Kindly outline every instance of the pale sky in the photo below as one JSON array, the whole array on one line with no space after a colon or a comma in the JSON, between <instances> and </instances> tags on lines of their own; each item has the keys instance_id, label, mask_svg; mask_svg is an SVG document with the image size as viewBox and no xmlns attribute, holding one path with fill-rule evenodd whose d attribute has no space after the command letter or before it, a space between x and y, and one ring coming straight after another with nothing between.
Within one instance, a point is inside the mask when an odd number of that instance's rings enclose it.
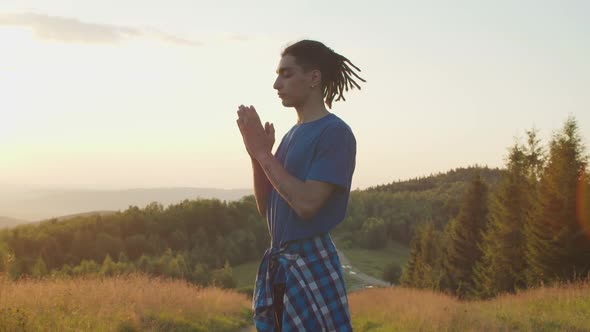
<instances>
[{"instance_id":1,"label":"pale sky","mask_svg":"<svg viewBox=\"0 0 590 332\"><path fill-rule=\"evenodd\" d=\"M17 184L104 189L139 187L193 187L242 188L252 187L251 166L235 122L238 104L255 105L263 121L274 122L278 141L296 121L295 109L283 108L272 87L282 48L303 38L318 39L359 66L367 83L345 95L347 102L336 102L331 110L350 125L357 139L357 164L352 188L361 188L477 164L501 168L508 147L529 128L536 126L545 140L571 115L577 118L586 146L590 141L590 1L293 1L127 1L1 0L0 11L0 186Z\"/></svg>"}]
</instances>

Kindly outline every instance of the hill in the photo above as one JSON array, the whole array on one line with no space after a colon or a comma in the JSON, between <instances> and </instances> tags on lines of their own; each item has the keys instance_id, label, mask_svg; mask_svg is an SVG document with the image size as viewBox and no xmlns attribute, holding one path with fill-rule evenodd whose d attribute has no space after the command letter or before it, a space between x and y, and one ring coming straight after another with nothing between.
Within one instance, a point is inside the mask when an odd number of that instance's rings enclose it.
<instances>
[{"instance_id":1,"label":"hill","mask_svg":"<svg viewBox=\"0 0 590 332\"><path fill-rule=\"evenodd\" d=\"M34 221L93 211L114 211L126 209L130 206L143 207L153 202L158 202L165 206L178 203L186 199L209 198L215 198L220 200L233 201L237 200L244 196L252 194L252 189L241 189L229 190L209 188L188 188L178 187L176 188L157 188L114 190L87 190L39 189L3 191L0 195L0 215L10 216L12 218Z\"/></svg>"},{"instance_id":2,"label":"hill","mask_svg":"<svg viewBox=\"0 0 590 332\"><path fill-rule=\"evenodd\" d=\"M5 228L10 228L20 224L24 224L29 222L29 221L18 219L8 217L0 216L0 229Z\"/></svg>"},{"instance_id":3,"label":"hill","mask_svg":"<svg viewBox=\"0 0 590 332\"><path fill-rule=\"evenodd\" d=\"M441 230L450 219L456 216L459 210L464 193L470 182L476 174L480 175L493 192L502 179L503 170L476 166L454 169L447 172L420 178L394 182L361 190L352 190L346 218L338 230L349 235L343 239L355 246L363 246L363 241L373 245L376 239L364 239L360 236L364 224L372 218L378 219L377 223L383 225L375 231L380 234L386 234L383 243L388 239L402 243L408 246L417 226L424 222L433 221Z\"/></svg>"}]
</instances>

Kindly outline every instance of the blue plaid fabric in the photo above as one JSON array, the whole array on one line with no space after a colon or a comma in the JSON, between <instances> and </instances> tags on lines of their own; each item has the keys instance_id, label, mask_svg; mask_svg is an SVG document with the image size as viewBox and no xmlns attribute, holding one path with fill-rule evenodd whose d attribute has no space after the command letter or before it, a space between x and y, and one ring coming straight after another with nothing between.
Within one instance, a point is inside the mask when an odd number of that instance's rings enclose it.
<instances>
[{"instance_id":1,"label":"blue plaid fabric","mask_svg":"<svg viewBox=\"0 0 590 332\"><path fill-rule=\"evenodd\" d=\"M258 270L253 297L254 323L259 332L275 332L274 310L272 304L272 264L280 264L285 272L285 293L283 299L284 306L282 324L282 331L352 331L348 302L342 268L335 247L328 232L309 239L290 241L283 244L278 248L268 248L265 252Z\"/></svg>"}]
</instances>

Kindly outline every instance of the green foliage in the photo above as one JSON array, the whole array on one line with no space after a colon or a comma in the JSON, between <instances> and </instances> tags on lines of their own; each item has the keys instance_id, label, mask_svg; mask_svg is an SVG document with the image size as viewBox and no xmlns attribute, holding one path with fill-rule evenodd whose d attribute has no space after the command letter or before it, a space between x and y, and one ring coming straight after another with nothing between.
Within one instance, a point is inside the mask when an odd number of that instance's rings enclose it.
<instances>
[{"instance_id":1,"label":"green foliage","mask_svg":"<svg viewBox=\"0 0 590 332\"><path fill-rule=\"evenodd\" d=\"M97 274L100 270L99 266L95 261L91 260L82 260L82 262L77 266L72 269L72 273L76 276L85 275Z\"/></svg>"},{"instance_id":2,"label":"green foliage","mask_svg":"<svg viewBox=\"0 0 590 332\"><path fill-rule=\"evenodd\" d=\"M445 173L441 173L422 178L400 181L389 184L351 192L346 219L337 227L338 232L358 234L367 218L379 218L385 222L387 238L408 246L418 225L430 221L434 222L438 229L442 229L450 219L456 216L461 206L461 198L475 173L479 172L482 178L492 190L500 182L503 170L477 166L455 169ZM350 243L354 246L363 246L362 241L356 238Z\"/></svg>"},{"instance_id":3,"label":"green foliage","mask_svg":"<svg viewBox=\"0 0 590 332\"><path fill-rule=\"evenodd\" d=\"M577 212L579 198L577 188L582 184L587 173L587 160L577 124L573 118L569 118L565 123L561 131L554 135L549 145L549 154L539 186L538 214L528 224L526 230L526 256L529 263L527 273L529 284L535 284L567 280L586 275L590 270L590 241L583 228L584 224L581 219L584 213Z\"/></svg>"},{"instance_id":4,"label":"green foliage","mask_svg":"<svg viewBox=\"0 0 590 332\"><path fill-rule=\"evenodd\" d=\"M476 263L475 274L476 292L479 298L488 298L504 292L513 292L526 287L525 271L528 263L525 258L525 226L535 213L535 202L537 194L538 175L543 163L542 154L536 130L528 131L528 146L526 147L516 144L510 149L505 177L490 201L490 209L488 226L483 237L482 248L483 255L480 261Z\"/></svg>"},{"instance_id":5,"label":"green foliage","mask_svg":"<svg viewBox=\"0 0 590 332\"><path fill-rule=\"evenodd\" d=\"M364 248L373 249L379 249L385 247L387 243L386 227L385 223L382 219L370 217L363 224L361 230L361 243Z\"/></svg>"},{"instance_id":6,"label":"green foliage","mask_svg":"<svg viewBox=\"0 0 590 332\"><path fill-rule=\"evenodd\" d=\"M384 271L383 272L382 279L390 283L391 284L398 284L401 276L402 270L399 264L393 263L391 263L386 266Z\"/></svg>"},{"instance_id":7,"label":"green foliage","mask_svg":"<svg viewBox=\"0 0 590 332\"><path fill-rule=\"evenodd\" d=\"M419 227L411 244L410 255L408 262L404 268L400 280L402 285L410 287L432 289L436 290L440 289L444 275L442 263L443 259L442 251L443 245L443 236L440 232L436 230L433 222L429 222Z\"/></svg>"},{"instance_id":8,"label":"green foliage","mask_svg":"<svg viewBox=\"0 0 590 332\"><path fill-rule=\"evenodd\" d=\"M62 221L54 219L35 224L18 226L12 229L0 230L0 271L6 271L12 279L28 276L42 277L49 274L60 277L85 274L113 275L141 270L152 275L179 278L206 284L211 282L211 278L202 275L216 269L222 269L226 261L233 265L260 258L270 241L266 225L258 214L253 195L239 201L231 202L222 202L218 200L187 200L165 208L160 203L151 203L143 209L131 206L127 210L106 216L82 216ZM222 279L225 285L230 285L229 279Z\"/></svg>"},{"instance_id":9,"label":"green foliage","mask_svg":"<svg viewBox=\"0 0 590 332\"><path fill-rule=\"evenodd\" d=\"M481 258L482 252L478 244L482 241L482 233L486 225L486 221L488 209L487 199L488 197L488 188L479 175L476 175L473 180L463 199L463 204L457 218L452 220L447 226L448 241L446 249L446 253L445 268L449 283L448 288L452 293L461 297L472 297L475 287L473 279L474 275L474 266Z\"/></svg>"},{"instance_id":10,"label":"green foliage","mask_svg":"<svg viewBox=\"0 0 590 332\"><path fill-rule=\"evenodd\" d=\"M546 156L534 129L527 132L527 145L516 144L510 148L502 181L499 185L488 190L481 178L476 177L465 194L460 212L445 227L444 236L436 235L436 222L426 228L418 227L410 246L410 258L404 267L401 280L404 285L415 287L433 287L438 282L441 289L463 298L489 298L505 292L517 292L523 289L544 284L582 279L590 274L590 209L588 159L574 118L568 118L561 131L554 134ZM428 262L445 262L442 271ZM426 188L432 185L429 181L422 181L421 186Z\"/></svg>"},{"instance_id":11,"label":"green foliage","mask_svg":"<svg viewBox=\"0 0 590 332\"><path fill-rule=\"evenodd\" d=\"M41 278L47 275L48 271L47 272L47 267L42 257L39 257L33 267L32 272L32 276L35 278Z\"/></svg>"},{"instance_id":12,"label":"green foliage","mask_svg":"<svg viewBox=\"0 0 590 332\"><path fill-rule=\"evenodd\" d=\"M223 288L236 288L236 281L233 277L232 269L228 261L226 261L222 269L214 270L212 274L212 285Z\"/></svg>"}]
</instances>

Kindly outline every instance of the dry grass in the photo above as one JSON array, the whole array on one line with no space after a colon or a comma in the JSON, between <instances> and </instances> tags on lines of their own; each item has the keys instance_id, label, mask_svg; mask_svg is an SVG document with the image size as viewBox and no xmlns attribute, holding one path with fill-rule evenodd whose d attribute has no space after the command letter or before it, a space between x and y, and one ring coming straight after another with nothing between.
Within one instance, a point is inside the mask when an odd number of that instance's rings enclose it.
<instances>
[{"instance_id":1,"label":"dry grass","mask_svg":"<svg viewBox=\"0 0 590 332\"><path fill-rule=\"evenodd\" d=\"M200 288L182 281L155 279L140 275L107 278L92 277L64 280L23 281L13 282L0 277L0 331L170 331L174 330L191 331L236 331L245 326L252 325L250 305L250 298L236 292L214 288ZM351 314L355 332L374 331L590 331L590 283L586 282L531 290L514 295L504 295L488 301L464 302L443 294L430 291L402 288L369 289L349 295Z\"/></svg>"},{"instance_id":2,"label":"dry grass","mask_svg":"<svg viewBox=\"0 0 590 332\"><path fill-rule=\"evenodd\" d=\"M0 330L44 330L77 331L158 330L177 327L181 327L188 331L207 331L213 328L217 330L230 331L251 323L250 299L243 295L235 292L216 288L200 288L182 281L156 279L141 275L132 275L109 278L90 277L86 278L36 281L32 280L13 282L0 277Z\"/></svg>"},{"instance_id":3,"label":"dry grass","mask_svg":"<svg viewBox=\"0 0 590 332\"><path fill-rule=\"evenodd\" d=\"M530 331L590 331L590 284L586 282L552 287L545 287L510 295L502 295L492 300L467 302L442 294L430 291L401 288L373 289L355 293L349 296L351 312L355 331Z\"/></svg>"}]
</instances>

